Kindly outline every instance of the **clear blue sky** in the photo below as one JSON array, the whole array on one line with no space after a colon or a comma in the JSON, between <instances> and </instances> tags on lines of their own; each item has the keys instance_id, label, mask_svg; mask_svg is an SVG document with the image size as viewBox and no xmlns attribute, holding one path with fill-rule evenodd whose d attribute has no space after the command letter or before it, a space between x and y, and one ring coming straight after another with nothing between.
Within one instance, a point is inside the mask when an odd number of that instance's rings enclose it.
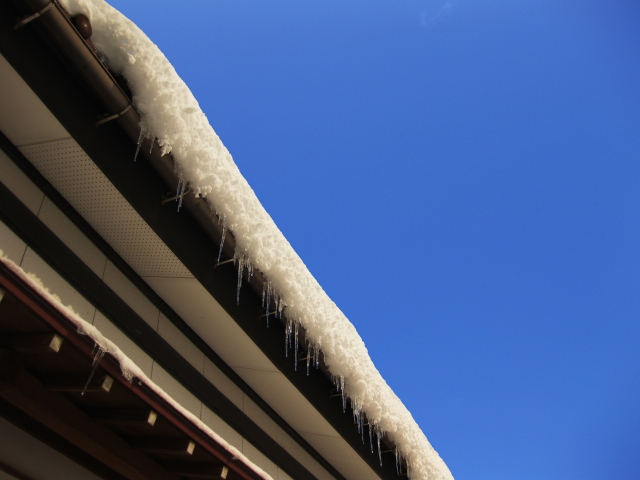
<instances>
[{"instance_id":1,"label":"clear blue sky","mask_svg":"<svg viewBox=\"0 0 640 480\"><path fill-rule=\"evenodd\" d=\"M138 1L112 0L113 4L131 18L158 44L193 91L210 120L266 208L326 291L357 327L382 375L406 404L457 480L534 479L640 479L640 28L640 1L404 0L312 0Z\"/></svg>"}]
</instances>

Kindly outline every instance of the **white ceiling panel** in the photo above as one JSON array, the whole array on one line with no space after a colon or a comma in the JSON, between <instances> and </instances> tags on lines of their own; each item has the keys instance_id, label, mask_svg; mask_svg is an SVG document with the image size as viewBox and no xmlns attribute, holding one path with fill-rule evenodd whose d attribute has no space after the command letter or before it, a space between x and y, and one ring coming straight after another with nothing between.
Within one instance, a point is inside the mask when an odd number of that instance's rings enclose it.
<instances>
[{"instance_id":1,"label":"white ceiling panel","mask_svg":"<svg viewBox=\"0 0 640 480\"><path fill-rule=\"evenodd\" d=\"M33 143L71 137L66 130L40 100L2 55L0 55L0 129L11 141L15 146L21 146Z\"/></svg>"},{"instance_id":2,"label":"white ceiling panel","mask_svg":"<svg viewBox=\"0 0 640 480\"><path fill-rule=\"evenodd\" d=\"M145 222L90 158L73 139L65 139L20 147L21 151L44 176L89 223L123 258L140 276L149 276L192 277L187 269Z\"/></svg>"},{"instance_id":3,"label":"white ceiling panel","mask_svg":"<svg viewBox=\"0 0 640 480\"><path fill-rule=\"evenodd\" d=\"M325 458L348 480L379 480L379 477L349 445L345 440L339 437L328 436L305 432L300 432L301 436ZM369 441L367 436L365 442Z\"/></svg>"},{"instance_id":4,"label":"white ceiling panel","mask_svg":"<svg viewBox=\"0 0 640 480\"><path fill-rule=\"evenodd\" d=\"M185 321L229 366L263 370L267 371L278 372L277 368L262 352L238 325L196 279L180 278L144 277L144 279Z\"/></svg>"}]
</instances>

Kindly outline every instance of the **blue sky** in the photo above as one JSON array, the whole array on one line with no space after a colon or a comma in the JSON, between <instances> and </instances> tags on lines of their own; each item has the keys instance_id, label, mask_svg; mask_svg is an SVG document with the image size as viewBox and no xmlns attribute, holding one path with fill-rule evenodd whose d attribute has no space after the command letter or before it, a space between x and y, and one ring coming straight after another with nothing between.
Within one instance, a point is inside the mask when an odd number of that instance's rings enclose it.
<instances>
[{"instance_id":1,"label":"blue sky","mask_svg":"<svg viewBox=\"0 0 640 480\"><path fill-rule=\"evenodd\" d=\"M640 3L629 1L410 0L328 1L115 1L110 2L137 23L162 49L190 88L262 203L327 292L357 327L382 375L403 400L457 479L640 479L640 74Z\"/></svg>"}]
</instances>

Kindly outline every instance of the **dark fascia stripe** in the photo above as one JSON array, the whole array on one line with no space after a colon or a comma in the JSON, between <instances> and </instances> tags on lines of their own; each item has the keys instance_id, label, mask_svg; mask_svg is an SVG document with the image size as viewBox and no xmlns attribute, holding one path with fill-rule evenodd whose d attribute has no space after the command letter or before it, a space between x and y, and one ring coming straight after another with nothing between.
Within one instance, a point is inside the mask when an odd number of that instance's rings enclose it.
<instances>
[{"instance_id":1,"label":"dark fascia stripe","mask_svg":"<svg viewBox=\"0 0 640 480\"><path fill-rule=\"evenodd\" d=\"M387 479L397 478L393 453L383 455L383 467L379 468L377 452L372 455L367 442L363 442L349 414L343 414L340 398L329 398L333 383L320 372L313 371L308 378L302 371L294 372L292 358L285 358L283 350L284 326L274 321L267 330L262 322L257 321L261 313L261 297L246 286L242 291L240 305L236 304L237 271L230 263L214 270L218 248L192 218L169 206L161 208L158 201L168 188L147 161L132 162L136 147L115 122L111 122L98 129L94 127L96 118L105 112L99 100L89 91L74 71L65 67L65 61L56 58L59 52L47 50L41 39L25 26L2 44L2 53L78 143L138 213L263 352L325 418L373 470L381 477Z\"/></svg>"},{"instance_id":2,"label":"dark fascia stripe","mask_svg":"<svg viewBox=\"0 0 640 480\"><path fill-rule=\"evenodd\" d=\"M345 478L271 407L230 367L219 357L217 353L192 330L189 326L126 262L101 236L42 175L0 130L0 148L30 179L83 233L140 291L148 299L198 348L237 386L253 401L276 423L332 475L339 480Z\"/></svg>"},{"instance_id":3,"label":"dark fascia stripe","mask_svg":"<svg viewBox=\"0 0 640 480\"><path fill-rule=\"evenodd\" d=\"M314 476L215 387L141 318L88 267L16 197L4 184L0 182L0 219L70 284L175 378L244 437L290 475L296 478L314 480Z\"/></svg>"}]
</instances>

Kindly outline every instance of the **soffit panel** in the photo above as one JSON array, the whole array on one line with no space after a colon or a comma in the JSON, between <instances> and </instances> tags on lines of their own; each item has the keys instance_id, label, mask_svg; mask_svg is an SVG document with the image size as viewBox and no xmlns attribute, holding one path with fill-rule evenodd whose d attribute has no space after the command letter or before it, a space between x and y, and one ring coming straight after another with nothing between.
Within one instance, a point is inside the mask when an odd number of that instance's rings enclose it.
<instances>
[{"instance_id":1,"label":"soffit panel","mask_svg":"<svg viewBox=\"0 0 640 480\"><path fill-rule=\"evenodd\" d=\"M304 439L325 458L330 460L333 466L348 480L379 480L380 478L349 445L342 437L325 436L307 432L299 432ZM368 434L365 428L365 442L369 442Z\"/></svg>"},{"instance_id":2,"label":"soffit panel","mask_svg":"<svg viewBox=\"0 0 640 480\"><path fill-rule=\"evenodd\" d=\"M191 273L169 249L126 200L76 142L71 138L20 147L21 151L40 172L140 276L192 277Z\"/></svg>"},{"instance_id":3,"label":"soffit panel","mask_svg":"<svg viewBox=\"0 0 640 480\"><path fill-rule=\"evenodd\" d=\"M10 65L2 55L0 55L0 99L0 129L11 141L14 145L19 146L39 142L71 137L70 135Z\"/></svg>"}]
</instances>

